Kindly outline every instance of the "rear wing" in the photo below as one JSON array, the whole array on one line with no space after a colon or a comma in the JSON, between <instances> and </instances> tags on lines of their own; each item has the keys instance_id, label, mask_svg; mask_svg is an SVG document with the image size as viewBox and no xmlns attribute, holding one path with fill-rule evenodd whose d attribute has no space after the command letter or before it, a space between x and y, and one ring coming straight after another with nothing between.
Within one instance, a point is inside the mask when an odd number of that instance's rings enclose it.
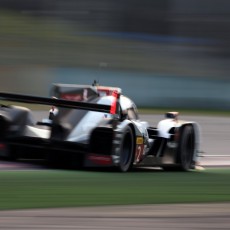
<instances>
[{"instance_id":1,"label":"rear wing","mask_svg":"<svg viewBox=\"0 0 230 230\"><path fill-rule=\"evenodd\" d=\"M114 92L114 102L110 105L97 104L93 103L84 102L67 100L60 99L56 99L43 97L27 95L16 94L10 93L0 92L0 100L4 100L18 102L33 104L47 105L65 108L74 109L88 110L91 111L107 113L115 114L117 110L117 104L118 94Z\"/></svg>"},{"instance_id":2,"label":"rear wing","mask_svg":"<svg viewBox=\"0 0 230 230\"><path fill-rule=\"evenodd\" d=\"M96 84L91 85L87 85L69 84L56 83L52 85L50 93L51 96L54 96L60 99L62 99L70 101L86 101L91 99L94 98L106 96L113 96L113 99L111 105L110 113L113 114L117 114L118 112L117 110L119 109L118 105L118 101L120 96L122 92L121 88L117 87L104 86L100 86Z\"/></svg>"},{"instance_id":3,"label":"rear wing","mask_svg":"<svg viewBox=\"0 0 230 230\"><path fill-rule=\"evenodd\" d=\"M75 101L85 101L94 98L98 97L99 95L95 87L94 86L86 85L67 84L62 84L58 83L60 84L53 84L50 91L50 96L53 96L60 99Z\"/></svg>"},{"instance_id":4,"label":"rear wing","mask_svg":"<svg viewBox=\"0 0 230 230\"><path fill-rule=\"evenodd\" d=\"M84 85L70 84L66 84L56 83L52 85L50 92L50 96L54 96L61 99L77 101L81 101L86 100L90 98L101 96L109 96L113 95L114 90L115 92L116 90L119 95L122 91L121 88L117 87L104 86L94 85Z\"/></svg>"}]
</instances>

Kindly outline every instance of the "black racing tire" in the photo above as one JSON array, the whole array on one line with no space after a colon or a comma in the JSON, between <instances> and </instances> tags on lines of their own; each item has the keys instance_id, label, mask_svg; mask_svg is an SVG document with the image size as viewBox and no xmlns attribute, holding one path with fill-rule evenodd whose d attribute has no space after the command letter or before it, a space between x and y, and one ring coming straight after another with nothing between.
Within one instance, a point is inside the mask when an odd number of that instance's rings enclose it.
<instances>
[{"instance_id":1,"label":"black racing tire","mask_svg":"<svg viewBox=\"0 0 230 230\"><path fill-rule=\"evenodd\" d=\"M120 159L119 170L122 172L126 172L130 170L132 168L134 159L134 137L132 129L130 126L127 126L123 133L123 137L121 142L120 151Z\"/></svg>"},{"instance_id":2,"label":"black racing tire","mask_svg":"<svg viewBox=\"0 0 230 230\"><path fill-rule=\"evenodd\" d=\"M194 129L192 125L187 125L183 127L181 131L180 138L177 155L177 162L179 165L179 169L183 171L189 171L194 168L194 162L193 160L195 152L195 133Z\"/></svg>"}]
</instances>

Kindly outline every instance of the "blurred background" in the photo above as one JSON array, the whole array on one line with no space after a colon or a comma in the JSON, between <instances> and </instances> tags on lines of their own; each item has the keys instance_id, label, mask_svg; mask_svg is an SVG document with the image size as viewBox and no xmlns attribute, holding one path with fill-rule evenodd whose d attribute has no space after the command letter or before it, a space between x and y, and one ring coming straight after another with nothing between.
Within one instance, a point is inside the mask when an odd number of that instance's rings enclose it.
<instances>
[{"instance_id":1,"label":"blurred background","mask_svg":"<svg viewBox=\"0 0 230 230\"><path fill-rule=\"evenodd\" d=\"M139 107L176 108L230 110L230 0L224 0L86 0L0 0L0 90L10 92L49 96L49 91L52 83L57 82L61 83L90 84L96 79L102 85L108 85L121 87L124 94L130 95Z\"/></svg>"}]
</instances>

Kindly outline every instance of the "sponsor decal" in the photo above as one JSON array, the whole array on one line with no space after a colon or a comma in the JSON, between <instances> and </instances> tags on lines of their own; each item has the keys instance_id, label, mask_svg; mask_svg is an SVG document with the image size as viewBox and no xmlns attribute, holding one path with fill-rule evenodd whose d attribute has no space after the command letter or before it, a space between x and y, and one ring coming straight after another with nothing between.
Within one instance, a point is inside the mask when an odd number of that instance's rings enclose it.
<instances>
[{"instance_id":1,"label":"sponsor decal","mask_svg":"<svg viewBox=\"0 0 230 230\"><path fill-rule=\"evenodd\" d=\"M145 142L144 141L143 137L137 137L136 140L137 145L141 145Z\"/></svg>"},{"instance_id":2,"label":"sponsor decal","mask_svg":"<svg viewBox=\"0 0 230 230\"><path fill-rule=\"evenodd\" d=\"M110 165L112 164L112 160L111 156L101 155L91 154L88 156L88 160L92 161L94 164L101 165Z\"/></svg>"},{"instance_id":3,"label":"sponsor decal","mask_svg":"<svg viewBox=\"0 0 230 230\"><path fill-rule=\"evenodd\" d=\"M97 91L99 92L100 96L106 96L104 95L108 96L113 95L113 92L116 91L117 91L119 95L120 91L119 93L119 88L113 87L107 87L101 86L97 86Z\"/></svg>"},{"instance_id":4,"label":"sponsor decal","mask_svg":"<svg viewBox=\"0 0 230 230\"><path fill-rule=\"evenodd\" d=\"M65 100L76 101L82 101L84 99L81 94L63 94L65 93L61 94L60 98Z\"/></svg>"}]
</instances>

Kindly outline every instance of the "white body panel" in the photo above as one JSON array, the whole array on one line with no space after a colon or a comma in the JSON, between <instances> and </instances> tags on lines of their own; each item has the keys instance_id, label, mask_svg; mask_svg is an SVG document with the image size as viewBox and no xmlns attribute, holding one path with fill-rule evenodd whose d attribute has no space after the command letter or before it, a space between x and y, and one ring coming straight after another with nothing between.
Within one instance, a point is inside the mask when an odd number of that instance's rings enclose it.
<instances>
[{"instance_id":1,"label":"white body panel","mask_svg":"<svg viewBox=\"0 0 230 230\"><path fill-rule=\"evenodd\" d=\"M50 134L51 134L50 130L46 129L43 129L30 126L26 126L25 132L24 135L30 137L35 137L47 139L50 138Z\"/></svg>"}]
</instances>

